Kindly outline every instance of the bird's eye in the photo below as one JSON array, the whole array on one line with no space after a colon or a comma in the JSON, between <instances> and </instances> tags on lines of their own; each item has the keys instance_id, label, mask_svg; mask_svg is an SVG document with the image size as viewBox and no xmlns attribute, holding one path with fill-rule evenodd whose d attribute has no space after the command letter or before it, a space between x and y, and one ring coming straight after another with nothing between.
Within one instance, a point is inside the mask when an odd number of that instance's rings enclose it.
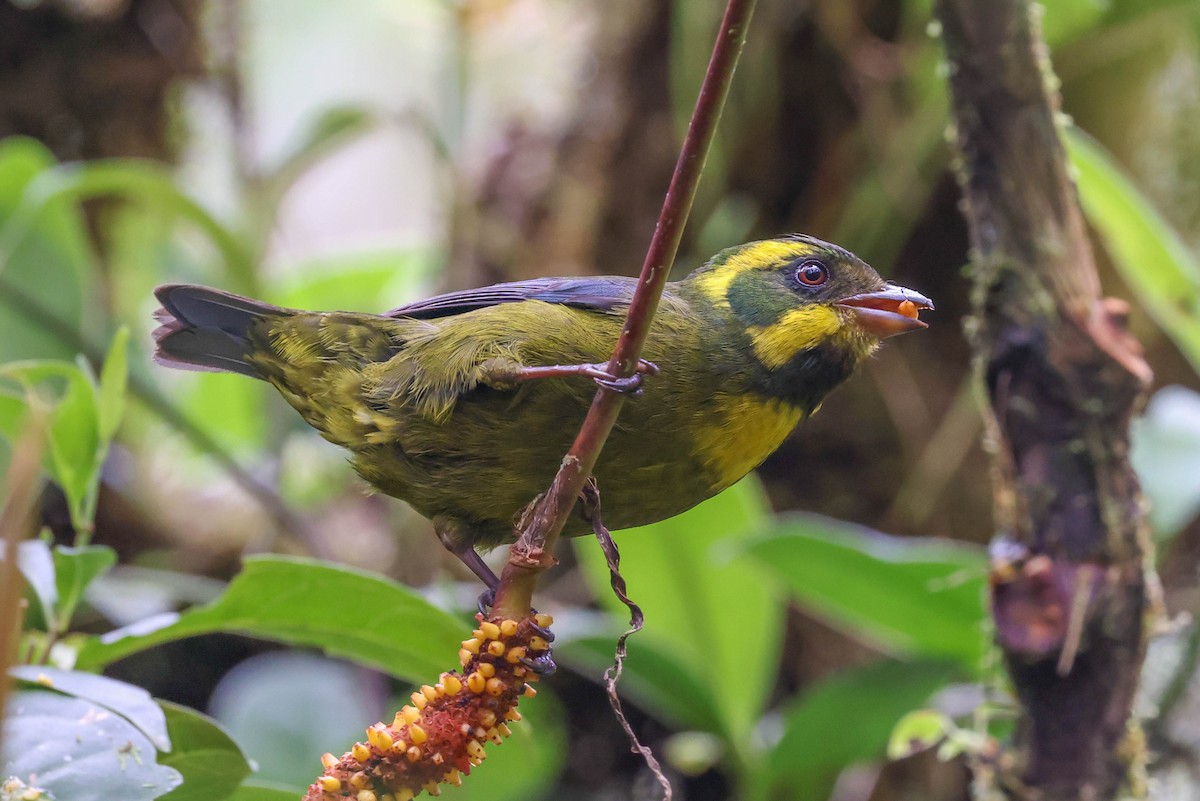
<instances>
[{"instance_id":1,"label":"bird's eye","mask_svg":"<svg viewBox=\"0 0 1200 801\"><path fill-rule=\"evenodd\" d=\"M806 260L796 267L795 274L796 280L801 284L807 286L814 287L823 285L828 279L829 275L828 270L821 262L813 260Z\"/></svg>"}]
</instances>

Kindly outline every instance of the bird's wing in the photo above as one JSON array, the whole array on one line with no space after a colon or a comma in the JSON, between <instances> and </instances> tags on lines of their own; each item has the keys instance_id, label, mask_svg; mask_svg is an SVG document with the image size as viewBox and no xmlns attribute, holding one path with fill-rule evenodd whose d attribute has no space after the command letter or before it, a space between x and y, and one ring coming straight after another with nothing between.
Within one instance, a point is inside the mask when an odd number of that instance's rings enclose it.
<instances>
[{"instance_id":1,"label":"bird's wing","mask_svg":"<svg viewBox=\"0 0 1200 801\"><path fill-rule=\"evenodd\" d=\"M621 277L583 277L579 278L543 278L501 284L449 293L414 302L389 311L385 316L427 320L456 315L477 309L508 303L535 300L606 313L625 309L632 298L635 285L634 279Z\"/></svg>"}]
</instances>

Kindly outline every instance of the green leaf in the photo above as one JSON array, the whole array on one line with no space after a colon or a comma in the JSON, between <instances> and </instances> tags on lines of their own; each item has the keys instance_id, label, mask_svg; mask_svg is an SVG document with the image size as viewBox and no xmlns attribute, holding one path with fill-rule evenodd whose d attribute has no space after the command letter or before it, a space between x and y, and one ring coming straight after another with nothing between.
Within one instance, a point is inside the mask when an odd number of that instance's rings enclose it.
<instances>
[{"instance_id":1,"label":"green leaf","mask_svg":"<svg viewBox=\"0 0 1200 801\"><path fill-rule=\"evenodd\" d=\"M111 569L116 562L116 552L108 546L86 546L82 547L56 546L53 550L56 583L60 609L59 616L59 631L68 630L71 617L89 584L96 578Z\"/></svg>"},{"instance_id":2,"label":"green leaf","mask_svg":"<svg viewBox=\"0 0 1200 801\"><path fill-rule=\"evenodd\" d=\"M59 595L57 587L54 561L48 544L39 538L22 542L18 546L18 568L39 603L43 619L47 625L55 618ZM0 555L0 562L4 557Z\"/></svg>"},{"instance_id":3,"label":"green leaf","mask_svg":"<svg viewBox=\"0 0 1200 801\"><path fill-rule=\"evenodd\" d=\"M159 762L177 770L183 776L183 784L162 798L172 801L221 801L234 792L243 779L250 774L251 768L238 746L216 722L192 709L162 700L161 708L165 716L172 746L170 753L160 755Z\"/></svg>"},{"instance_id":4,"label":"green leaf","mask_svg":"<svg viewBox=\"0 0 1200 801\"><path fill-rule=\"evenodd\" d=\"M632 639L643 639L661 653L669 653L696 677L737 677L735 681L701 681L709 694L709 707L716 710L722 729L717 732L735 744L745 744L765 704L777 669L785 603L776 585L764 579L761 569L746 561L732 558L734 547L768 519L768 507L759 484L751 478L679 516L617 535L630 596L646 612L646 629ZM628 613L612 594L604 558L596 544L580 540L576 548L584 573L600 603L627 621Z\"/></svg>"},{"instance_id":5,"label":"green leaf","mask_svg":"<svg viewBox=\"0 0 1200 801\"><path fill-rule=\"evenodd\" d=\"M986 561L984 550L942 540L889 537L870 530L813 515L783 515L762 536L746 545L746 553L766 572L780 579L800 602L835 625L894 654L956 658L968 671L978 672L987 646L983 632Z\"/></svg>"},{"instance_id":6,"label":"green leaf","mask_svg":"<svg viewBox=\"0 0 1200 801\"><path fill-rule=\"evenodd\" d=\"M0 755L0 775L17 777L28 784L45 788L61 801L152 801L180 784L181 776L175 769L155 763L155 747L140 730L123 718L83 699L42 690L21 690L11 696L4 726L3 751Z\"/></svg>"},{"instance_id":7,"label":"green leaf","mask_svg":"<svg viewBox=\"0 0 1200 801\"><path fill-rule=\"evenodd\" d=\"M77 530L86 529L90 523L87 507L88 497L99 473L99 436L95 388L81 371L68 382L66 392L55 406L50 416L49 433L49 447L54 476L64 491L72 514L72 521Z\"/></svg>"},{"instance_id":8,"label":"green leaf","mask_svg":"<svg viewBox=\"0 0 1200 801\"><path fill-rule=\"evenodd\" d=\"M228 798L227 801L297 801L298 794L294 789L269 783L249 780L239 786Z\"/></svg>"},{"instance_id":9,"label":"green leaf","mask_svg":"<svg viewBox=\"0 0 1200 801\"><path fill-rule=\"evenodd\" d=\"M0 233L0 259L12 242L21 242L44 221L75 209L71 205L87 199L112 196L151 204L161 210L166 210L191 223L207 237L223 257L232 281L244 282L254 272L254 261L244 244L224 225L199 204L179 189L171 172L162 166L146 160L128 159L110 159L59 165L43 164L42 169L28 180L19 200ZM4 209L0 204L0 219Z\"/></svg>"},{"instance_id":10,"label":"green leaf","mask_svg":"<svg viewBox=\"0 0 1200 801\"><path fill-rule=\"evenodd\" d=\"M1086 216L1099 233L1115 266L1138 301L1179 348L1195 369L1200 370L1200 265L1180 237L1097 143L1081 131L1071 128L1065 140L1076 173L1081 202Z\"/></svg>"},{"instance_id":11,"label":"green leaf","mask_svg":"<svg viewBox=\"0 0 1200 801\"><path fill-rule=\"evenodd\" d=\"M103 366L99 382L98 399L99 434L102 441L106 444L115 434L124 412L126 389L128 378L128 350L129 330L127 326L122 326L114 336Z\"/></svg>"},{"instance_id":12,"label":"green leaf","mask_svg":"<svg viewBox=\"0 0 1200 801\"><path fill-rule=\"evenodd\" d=\"M817 799L826 797L842 770L853 763L882 758L896 721L910 711L925 704L930 696L955 675L954 663L935 661L900 663L887 661L848 671L822 682L785 712L782 736L766 760L765 783L769 789L766 797Z\"/></svg>"},{"instance_id":13,"label":"green leaf","mask_svg":"<svg viewBox=\"0 0 1200 801\"><path fill-rule=\"evenodd\" d=\"M888 758L892 760L902 759L935 746L944 740L948 733L955 731L957 727L947 715L933 709L919 709L906 714L895 726L888 740L887 751Z\"/></svg>"},{"instance_id":14,"label":"green leaf","mask_svg":"<svg viewBox=\"0 0 1200 801\"><path fill-rule=\"evenodd\" d=\"M12 137L0 141L0 329L5 333L0 339L0 363L21 359L40 358L74 358L74 347L56 333L60 328L76 334L81 328L91 262L87 233L79 209L57 206L16 225L16 210L24 205L28 190L37 179L55 166L54 158L46 147L33 139Z\"/></svg>"},{"instance_id":15,"label":"green leaf","mask_svg":"<svg viewBox=\"0 0 1200 801\"><path fill-rule=\"evenodd\" d=\"M96 390L90 375L75 364L53 360L31 360L0 365L0 376L22 383L31 392L37 392L33 388L52 382L59 390L49 417L47 467L51 475L64 491L76 529L85 529L89 523L87 511L90 495L99 475L100 462Z\"/></svg>"},{"instance_id":16,"label":"green leaf","mask_svg":"<svg viewBox=\"0 0 1200 801\"><path fill-rule=\"evenodd\" d=\"M22 429L22 423L28 408L24 394L0 387L0 436L12 441L18 437Z\"/></svg>"},{"instance_id":17,"label":"green leaf","mask_svg":"<svg viewBox=\"0 0 1200 801\"><path fill-rule=\"evenodd\" d=\"M76 671L69 671L37 665L25 665L11 668L9 674L21 681L85 700L117 713L139 729L159 751L168 751L171 747L166 723L161 709L144 689L124 682L98 675Z\"/></svg>"},{"instance_id":18,"label":"green leaf","mask_svg":"<svg viewBox=\"0 0 1200 801\"><path fill-rule=\"evenodd\" d=\"M213 692L209 711L244 748L247 757L260 767L255 777L301 788L312 782L321 770L320 757L325 751L341 754L364 737L364 729L376 721L393 717L384 707L379 680L362 667L309 652L275 651L246 659L224 675Z\"/></svg>"},{"instance_id":19,"label":"green leaf","mask_svg":"<svg viewBox=\"0 0 1200 801\"><path fill-rule=\"evenodd\" d=\"M718 732L722 730L722 722L710 678L706 676L703 666L684 662L663 643L635 635L628 642L628 652L619 687L620 693L674 728ZM613 662L615 642L619 631L607 636L588 636L555 643L555 656L581 673L597 680Z\"/></svg>"},{"instance_id":20,"label":"green leaf","mask_svg":"<svg viewBox=\"0 0 1200 801\"><path fill-rule=\"evenodd\" d=\"M306 559L272 556L248 557L243 570L220 598L205 606L137 623L88 643L79 654L77 665L82 669L99 669L115 660L159 644L201 634L224 631L324 649L327 654L350 659L412 681L424 680L454 663L465 629L459 620L433 606L409 588L369 573Z\"/></svg>"}]
</instances>

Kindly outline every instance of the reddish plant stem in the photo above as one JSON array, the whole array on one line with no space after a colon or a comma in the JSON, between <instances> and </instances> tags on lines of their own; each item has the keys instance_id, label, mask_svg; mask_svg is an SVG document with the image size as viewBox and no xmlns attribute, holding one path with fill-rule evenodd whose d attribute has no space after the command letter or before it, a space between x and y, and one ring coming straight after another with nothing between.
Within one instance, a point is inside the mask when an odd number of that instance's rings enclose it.
<instances>
[{"instance_id":1,"label":"reddish plant stem","mask_svg":"<svg viewBox=\"0 0 1200 801\"><path fill-rule=\"evenodd\" d=\"M729 0L693 114L623 328L607 368L618 378L634 374L688 217L707 155L725 102L756 0ZM583 425L551 485L522 520L518 541L512 548L495 598L495 614L519 619L529 612L537 575L554 563L553 551L569 514L573 509L623 405L624 395L602 387L597 391Z\"/></svg>"}]
</instances>

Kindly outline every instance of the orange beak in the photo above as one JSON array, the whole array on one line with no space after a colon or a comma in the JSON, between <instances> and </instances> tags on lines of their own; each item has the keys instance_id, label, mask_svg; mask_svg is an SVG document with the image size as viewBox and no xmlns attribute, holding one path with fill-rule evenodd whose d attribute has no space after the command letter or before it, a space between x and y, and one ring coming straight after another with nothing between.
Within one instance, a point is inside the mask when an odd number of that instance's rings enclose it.
<instances>
[{"instance_id":1,"label":"orange beak","mask_svg":"<svg viewBox=\"0 0 1200 801\"><path fill-rule=\"evenodd\" d=\"M927 323L919 319L919 311L923 309L934 310L933 302L918 292L889 283L882 290L850 296L837 301L837 305L854 312L858 324L867 332L882 339L896 335L928 327Z\"/></svg>"}]
</instances>

